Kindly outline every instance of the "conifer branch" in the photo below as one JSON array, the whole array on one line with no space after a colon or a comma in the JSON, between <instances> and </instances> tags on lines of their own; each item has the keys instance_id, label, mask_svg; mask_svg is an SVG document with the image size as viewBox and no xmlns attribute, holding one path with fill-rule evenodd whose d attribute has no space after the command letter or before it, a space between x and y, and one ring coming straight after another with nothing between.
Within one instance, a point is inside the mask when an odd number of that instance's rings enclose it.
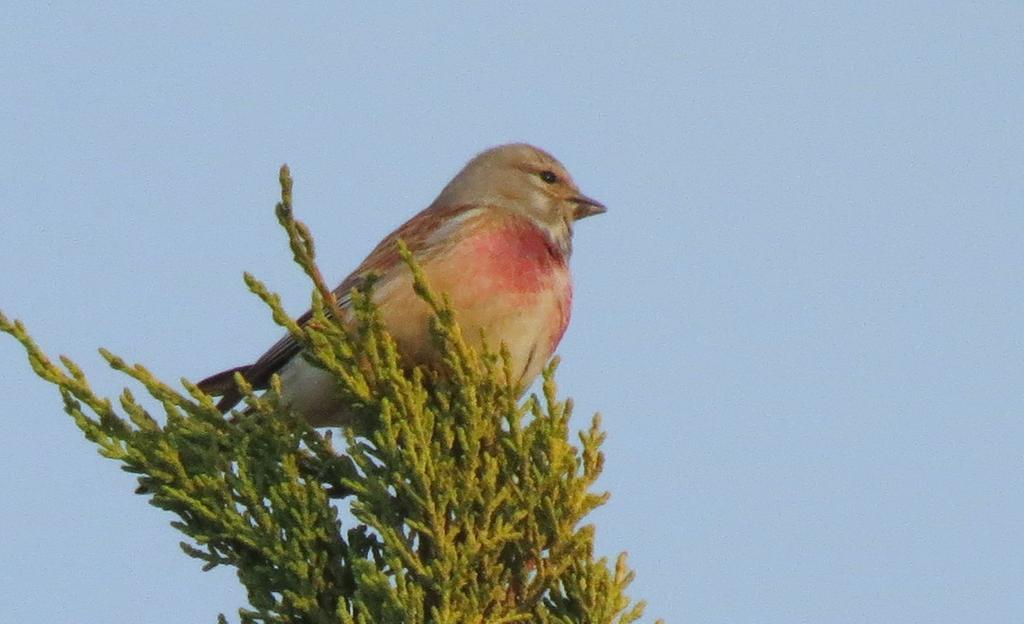
<instances>
[{"instance_id":1,"label":"conifer branch","mask_svg":"<svg viewBox=\"0 0 1024 624\"><path fill-rule=\"evenodd\" d=\"M316 431L281 404L279 379L259 395L238 375L246 407L232 419L220 414L211 398L186 379L180 391L156 378L146 368L101 349L106 363L141 386L149 397L141 401L126 389L116 403L95 394L81 368L64 356L55 364L34 342L23 325L0 314L0 329L22 344L34 371L59 389L67 413L99 451L139 477L139 493L178 518L171 524L185 535L182 551L202 562L204 570L224 565L235 567L250 604L237 612L240 623L522 622L588 622L625 624L641 618L644 602L631 602L624 592L634 576L621 555L613 565L594 555L594 526L583 523L588 514L607 500L608 493L591 491L604 463L599 415L570 445L571 400L559 400L554 380L557 358L546 368L541 396L520 401L507 350L477 352L464 338L445 295L434 292L406 246L399 241L399 252L413 275L414 289L432 310L431 333L442 356L441 371L406 370L372 303L372 283L350 293L354 321L348 324L316 266L314 242L307 228L293 218L290 173L281 167L282 194L276 212L296 261L313 282L312 319L302 326L286 314L278 297L248 273L245 283L268 307L274 320L296 338L310 360L335 378L338 392L360 418L341 432L339 450L331 432Z\"/></svg>"}]
</instances>

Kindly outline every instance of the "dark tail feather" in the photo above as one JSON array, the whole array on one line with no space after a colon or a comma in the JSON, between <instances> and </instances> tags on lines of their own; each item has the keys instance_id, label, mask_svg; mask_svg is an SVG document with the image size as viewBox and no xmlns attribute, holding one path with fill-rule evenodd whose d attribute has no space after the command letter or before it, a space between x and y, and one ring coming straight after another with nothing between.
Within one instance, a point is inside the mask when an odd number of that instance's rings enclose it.
<instances>
[{"instance_id":1,"label":"dark tail feather","mask_svg":"<svg viewBox=\"0 0 1024 624\"><path fill-rule=\"evenodd\" d=\"M223 397L217 402L217 407L222 413L226 413L241 401L242 396L237 387L234 378L235 373L241 373L245 378L252 365L247 365L230 369L217 373L198 382L197 387L204 392L213 396Z\"/></svg>"}]
</instances>

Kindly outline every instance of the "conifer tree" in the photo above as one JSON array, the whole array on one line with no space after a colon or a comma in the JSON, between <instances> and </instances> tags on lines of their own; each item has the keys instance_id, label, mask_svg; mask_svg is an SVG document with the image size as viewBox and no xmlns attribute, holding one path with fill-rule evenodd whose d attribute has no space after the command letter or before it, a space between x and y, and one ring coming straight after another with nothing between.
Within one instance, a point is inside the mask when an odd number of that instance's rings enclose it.
<instances>
[{"instance_id":1,"label":"conifer tree","mask_svg":"<svg viewBox=\"0 0 1024 624\"><path fill-rule=\"evenodd\" d=\"M315 430L281 404L279 379L260 395L236 377L246 397L244 413L226 418L193 383L182 379L183 392L155 378L146 368L100 349L110 366L138 382L163 413L158 417L126 388L116 402L95 394L81 368L63 355L58 366L34 343L22 323L0 316L0 329L20 341L36 374L58 387L67 413L103 456L120 462L124 470L140 475L138 493L178 517L171 525L187 537L182 550L210 567L234 566L250 603L237 614L241 623L628 623L640 619L645 604L631 601L623 592L634 577L621 554L613 564L594 555L594 527L582 521L609 496L591 491L603 465L599 416L570 444L571 401L556 398L555 361L545 370L542 395L521 399L505 352L476 352L466 344L444 297L432 291L404 246L400 250L414 276L417 293L432 307L431 332L443 359L443 370L403 370L394 342L382 327L366 290L353 292L356 327L346 329L315 264L313 241L306 227L292 217L290 175L281 167L282 200L276 207L296 261L313 281L313 320L300 327L283 309L278 297L250 275L244 276L248 287L268 305L275 320L300 341L312 363L330 372L357 419L336 438L330 430Z\"/></svg>"}]
</instances>

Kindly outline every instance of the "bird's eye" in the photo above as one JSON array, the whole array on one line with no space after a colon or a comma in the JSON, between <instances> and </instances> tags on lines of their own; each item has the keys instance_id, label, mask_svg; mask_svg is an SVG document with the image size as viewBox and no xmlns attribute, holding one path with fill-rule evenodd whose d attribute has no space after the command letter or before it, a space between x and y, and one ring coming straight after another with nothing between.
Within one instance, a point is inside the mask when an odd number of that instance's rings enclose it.
<instances>
[{"instance_id":1,"label":"bird's eye","mask_svg":"<svg viewBox=\"0 0 1024 624\"><path fill-rule=\"evenodd\" d=\"M545 183L552 184L558 181L558 176L553 172L549 170L545 170L541 172L540 171L539 176Z\"/></svg>"}]
</instances>

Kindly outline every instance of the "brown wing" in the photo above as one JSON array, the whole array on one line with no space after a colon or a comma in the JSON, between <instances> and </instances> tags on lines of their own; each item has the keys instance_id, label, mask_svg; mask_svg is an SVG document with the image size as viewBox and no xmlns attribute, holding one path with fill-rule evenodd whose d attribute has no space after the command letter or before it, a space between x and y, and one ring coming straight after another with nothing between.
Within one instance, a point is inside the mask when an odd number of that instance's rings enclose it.
<instances>
[{"instance_id":1,"label":"brown wing","mask_svg":"<svg viewBox=\"0 0 1024 624\"><path fill-rule=\"evenodd\" d=\"M346 312L350 305L350 292L372 274L384 282L395 270L401 270L403 264L397 248L397 240L403 240L420 263L424 262L446 247L445 243L453 238L467 219L472 218L479 207L473 205L443 206L432 205L406 222L382 240L353 273L348 276L333 292L341 309ZM273 375L301 351L301 347L291 335L287 334L274 344L253 364L223 371L198 382L198 387L209 394L222 397L216 406L224 413L240 402L242 397L234 383L234 373L239 372L255 389L265 389ZM301 326L312 318L312 311L307 311L295 321Z\"/></svg>"}]
</instances>

